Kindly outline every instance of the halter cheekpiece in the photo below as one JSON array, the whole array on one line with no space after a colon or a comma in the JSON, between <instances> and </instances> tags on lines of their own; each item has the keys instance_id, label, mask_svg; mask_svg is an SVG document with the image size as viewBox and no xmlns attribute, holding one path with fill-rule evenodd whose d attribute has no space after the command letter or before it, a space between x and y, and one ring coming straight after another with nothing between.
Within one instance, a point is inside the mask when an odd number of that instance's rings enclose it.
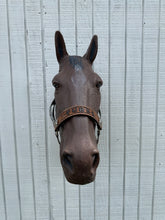
<instances>
[{"instance_id":1,"label":"halter cheekpiece","mask_svg":"<svg viewBox=\"0 0 165 220\"><path fill-rule=\"evenodd\" d=\"M68 119L72 117L79 116L86 116L88 117L96 123L97 127L97 144L99 140L100 130L102 130L101 116L101 112L99 109L99 115L92 109L90 107L84 106L72 106L66 109L59 115L57 119L56 120L56 115L55 108L56 104L55 99L51 103L49 111L51 120L52 120L55 130L55 132L57 139L60 145L59 134L58 134L61 124L63 123ZM99 116L100 114L100 118Z\"/></svg>"}]
</instances>

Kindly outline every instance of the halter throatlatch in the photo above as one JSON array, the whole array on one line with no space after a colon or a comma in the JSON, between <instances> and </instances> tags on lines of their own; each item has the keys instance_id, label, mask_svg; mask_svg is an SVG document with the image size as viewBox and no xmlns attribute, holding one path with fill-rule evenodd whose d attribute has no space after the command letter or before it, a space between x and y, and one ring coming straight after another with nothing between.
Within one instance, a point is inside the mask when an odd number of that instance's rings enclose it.
<instances>
[{"instance_id":1,"label":"halter throatlatch","mask_svg":"<svg viewBox=\"0 0 165 220\"><path fill-rule=\"evenodd\" d=\"M59 144L60 144L59 136L58 132L61 125L63 123L68 119L72 117L79 116L86 116L88 117L96 123L97 127L97 144L99 140L100 130L102 130L101 115L100 109L99 112L100 118L98 115L94 110L89 107L85 106L72 106L66 109L61 113L57 119L56 118L55 108L56 104L55 99L54 99L51 104L50 107L50 117L53 123L55 129L55 133Z\"/></svg>"}]
</instances>

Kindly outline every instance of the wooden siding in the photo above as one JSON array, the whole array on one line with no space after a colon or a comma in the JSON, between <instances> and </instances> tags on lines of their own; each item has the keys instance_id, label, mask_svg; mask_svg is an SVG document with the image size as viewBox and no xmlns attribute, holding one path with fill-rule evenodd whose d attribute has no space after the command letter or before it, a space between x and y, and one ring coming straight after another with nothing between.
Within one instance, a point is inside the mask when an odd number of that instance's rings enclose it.
<instances>
[{"instance_id":1,"label":"wooden siding","mask_svg":"<svg viewBox=\"0 0 165 220\"><path fill-rule=\"evenodd\" d=\"M165 220L165 0L29 0L0 0L0 220L121 220ZM60 30L64 36L69 54L81 55L85 53L93 34L97 34L99 41L99 50L93 68L102 77L104 84L101 90L102 94L102 100L101 104L103 125L99 145L101 159L95 182L84 186L73 185L66 181L61 168L59 156L59 147L54 134L52 123L49 117L49 106L53 98L54 90L51 84L52 77L58 72L58 64L56 60L54 46L54 34L56 30Z\"/></svg>"}]
</instances>

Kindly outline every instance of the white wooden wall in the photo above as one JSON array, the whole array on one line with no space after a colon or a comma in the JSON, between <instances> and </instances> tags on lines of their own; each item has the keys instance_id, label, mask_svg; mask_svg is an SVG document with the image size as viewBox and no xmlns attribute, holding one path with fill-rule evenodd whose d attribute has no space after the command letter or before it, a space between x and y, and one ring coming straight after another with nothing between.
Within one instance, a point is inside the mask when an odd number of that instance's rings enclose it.
<instances>
[{"instance_id":1,"label":"white wooden wall","mask_svg":"<svg viewBox=\"0 0 165 220\"><path fill-rule=\"evenodd\" d=\"M0 220L120 220L165 220L165 0L0 0ZM102 89L102 105L103 129L99 146L101 160L97 173L96 182L83 186L69 184L64 178L59 158L59 149L49 115L48 109L53 97L54 90L51 84L52 77L58 72L58 66L55 55L54 44L54 34L55 30L61 30L64 36L69 54L81 55L85 53L93 34L97 34L99 39L99 52L94 64L95 71L100 74L104 82Z\"/></svg>"}]
</instances>

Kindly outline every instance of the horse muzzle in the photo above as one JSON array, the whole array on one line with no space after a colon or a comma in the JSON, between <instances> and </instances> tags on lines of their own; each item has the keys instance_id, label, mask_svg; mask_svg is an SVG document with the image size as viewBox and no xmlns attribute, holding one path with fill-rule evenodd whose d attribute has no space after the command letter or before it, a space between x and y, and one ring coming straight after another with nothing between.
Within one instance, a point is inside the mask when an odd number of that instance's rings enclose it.
<instances>
[{"instance_id":1,"label":"horse muzzle","mask_svg":"<svg viewBox=\"0 0 165 220\"><path fill-rule=\"evenodd\" d=\"M80 153L80 151L75 151L67 150L65 148L65 150L61 152L61 162L64 172L66 178L70 183L77 184L81 184L81 185L89 183L93 181L94 181L96 174L96 170L98 166L99 162L100 159L98 150L96 149L89 149L88 151L86 150Z\"/></svg>"}]
</instances>

